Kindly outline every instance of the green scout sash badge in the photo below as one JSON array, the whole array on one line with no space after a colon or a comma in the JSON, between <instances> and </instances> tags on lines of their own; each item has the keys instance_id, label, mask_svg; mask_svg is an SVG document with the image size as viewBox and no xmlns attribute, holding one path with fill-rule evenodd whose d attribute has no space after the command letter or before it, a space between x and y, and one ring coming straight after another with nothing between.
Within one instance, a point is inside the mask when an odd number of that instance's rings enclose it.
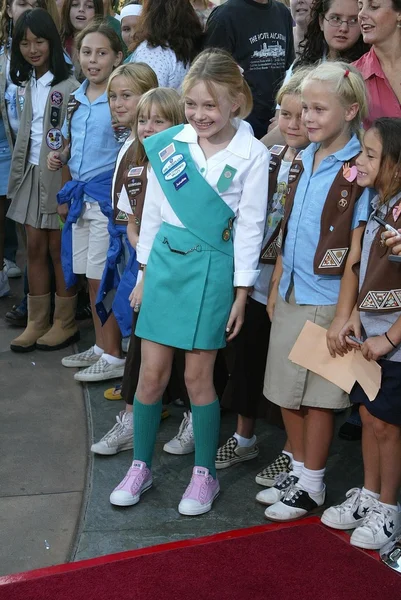
<instances>
[{"instance_id":1,"label":"green scout sash badge","mask_svg":"<svg viewBox=\"0 0 401 600\"><path fill-rule=\"evenodd\" d=\"M219 193L223 193L228 190L237 171L238 170L228 165L226 165L223 170L219 179L217 183L217 188Z\"/></svg>"}]
</instances>

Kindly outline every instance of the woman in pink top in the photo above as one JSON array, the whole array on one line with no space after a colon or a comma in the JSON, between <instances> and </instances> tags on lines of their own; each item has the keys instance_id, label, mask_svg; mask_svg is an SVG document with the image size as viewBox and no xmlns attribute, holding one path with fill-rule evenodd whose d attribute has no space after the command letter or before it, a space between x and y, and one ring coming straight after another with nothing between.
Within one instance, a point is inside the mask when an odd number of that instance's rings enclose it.
<instances>
[{"instance_id":1,"label":"woman in pink top","mask_svg":"<svg viewBox=\"0 0 401 600\"><path fill-rule=\"evenodd\" d=\"M369 98L369 114L364 123L365 128L369 127L374 120L380 117L401 117L401 94L400 75L401 53L401 0L359 0L359 20L364 42L372 45L371 50L354 63L363 75L367 87Z\"/></svg>"}]
</instances>

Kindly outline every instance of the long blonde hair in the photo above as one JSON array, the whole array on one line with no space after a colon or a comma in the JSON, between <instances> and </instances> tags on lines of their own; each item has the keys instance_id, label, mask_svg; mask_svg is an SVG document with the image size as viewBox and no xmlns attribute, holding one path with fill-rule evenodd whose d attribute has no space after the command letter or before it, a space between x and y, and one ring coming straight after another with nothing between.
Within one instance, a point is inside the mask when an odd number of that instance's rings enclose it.
<instances>
[{"instance_id":1,"label":"long blonde hair","mask_svg":"<svg viewBox=\"0 0 401 600\"><path fill-rule=\"evenodd\" d=\"M185 122L183 107L180 97L176 90L169 88L160 87L160 88L151 89L142 96L138 103L133 128L135 139L136 148L134 161L137 166L145 163L147 159L144 147L138 138L138 122L141 117L149 117L153 106L156 105L160 113L160 117L172 123L172 126L181 124Z\"/></svg>"},{"instance_id":2,"label":"long blonde hair","mask_svg":"<svg viewBox=\"0 0 401 600\"><path fill-rule=\"evenodd\" d=\"M151 89L158 87L158 82L156 74L150 66L145 63L137 62L139 63L130 63L121 65L114 70L110 76L107 85L107 95L110 99L110 90L112 82L115 78L120 76L126 78L128 86L134 95L141 95Z\"/></svg>"},{"instance_id":3,"label":"long blonde hair","mask_svg":"<svg viewBox=\"0 0 401 600\"><path fill-rule=\"evenodd\" d=\"M253 101L251 91L243 76L241 69L228 52L217 49L210 49L202 51L192 65L183 82L182 88L184 97L198 82L203 82L214 99L217 103L216 85L225 86L231 102L236 103L240 105L232 116L244 118L250 114L253 106Z\"/></svg>"},{"instance_id":4,"label":"long blonde hair","mask_svg":"<svg viewBox=\"0 0 401 600\"><path fill-rule=\"evenodd\" d=\"M337 61L335 62L332 61L319 64L317 67L311 69L304 79L301 86L301 94L306 85L312 81L318 81L326 83L330 86L332 91L343 105L346 108L356 103L359 108L354 118L350 123L350 128L353 133L359 134L362 126L362 121L368 116L368 101L366 87L361 73L354 67L348 63Z\"/></svg>"}]
</instances>

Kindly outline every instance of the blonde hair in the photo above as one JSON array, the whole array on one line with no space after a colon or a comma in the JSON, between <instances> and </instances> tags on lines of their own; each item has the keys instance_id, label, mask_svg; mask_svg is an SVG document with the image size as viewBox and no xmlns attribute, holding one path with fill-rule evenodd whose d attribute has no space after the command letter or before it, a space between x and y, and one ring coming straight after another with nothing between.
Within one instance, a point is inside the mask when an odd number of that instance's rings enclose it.
<instances>
[{"instance_id":1,"label":"blonde hair","mask_svg":"<svg viewBox=\"0 0 401 600\"><path fill-rule=\"evenodd\" d=\"M284 96L287 95L300 95L302 83L306 76L312 69L311 67L303 67L305 68L300 68L294 71L290 79L282 85L277 94L276 99L276 104L281 104Z\"/></svg>"},{"instance_id":2,"label":"blonde hair","mask_svg":"<svg viewBox=\"0 0 401 600\"><path fill-rule=\"evenodd\" d=\"M158 83L157 76L151 67L144 63L139 62L137 63L131 63L119 66L113 71L109 78L107 86L107 96L110 97L111 84L115 78L120 76L126 79L130 90L134 94L141 95L153 88L158 88Z\"/></svg>"},{"instance_id":3,"label":"blonde hair","mask_svg":"<svg viewBox=\"0 0 401 600\"><path fill-rule=\"evenodd\" d=\"M336 61L338 62L326 62L320 64L309 72L304 79L301 85L301 94L307 84L313 81L325 82L331 86L333 92L338 98L346 109L353 104L358 104L358 111L354 118L350 123L351 132L359 134L362 126L362 121L368 116L368 101L366 87L361 73L353 66L344 62Z\"/></svg>"},{"instance_id":4,"label":"blonde hair","mask_svg":"<svg viewBox=\"0 0 401 600\"><path fill-rule=\"evenodd\" d=\"M182 103L179 95L177 91L171 88L160 87L147 91L141 98L138 103L133 128L136 143L135 160L135 164L139 165L144 163L147 159L143 144L139 142L138 135L138 122L140 117L145 116L149 116L154 105L156 105L160 111L160 117L171 122L172 126L178 125L185 122L185 117Z\"/></svg>"},{"instance_id":5,"label":"blonde hair","mask_svg":"<svg viewBox=\"0 0 401 600\"><path fill-rule=\"evenodd\" d=\"M192 65L183 82L182 88L184 97L199 82L204 82L209 92L217 103L216 85L220 85L226 88L228 94L231 102L240 104L239 108L234 112L233 116L243 118L249 115L253 106L253 101L251 91L242 74L241 69L228 52L216 49L209 49L201 52Z\"/></svg>"}]
</instances>

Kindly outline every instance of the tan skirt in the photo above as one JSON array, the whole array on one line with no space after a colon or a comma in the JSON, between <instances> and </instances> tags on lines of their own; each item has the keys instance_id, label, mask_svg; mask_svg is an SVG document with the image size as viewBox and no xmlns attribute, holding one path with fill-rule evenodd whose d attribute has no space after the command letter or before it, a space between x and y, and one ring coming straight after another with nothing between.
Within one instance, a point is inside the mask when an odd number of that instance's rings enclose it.
<instances>
[{"instance_id":1,"label":"tan skirt","mask_svg":"<svg viewBox=\"0 0 401 600\"><path fill-rule=\"evenodd\" d=\"M264 384L264 396L275 404L288 409L298 409L302 406L331 409L338 409L347 408L350 404L348 395L337 386L318 375L288 360L288 356L305 323L309 320L327 329L330 325L335 315L336 305L324 306L300 305L295 304L294 292L287 303L278 295L271 329L270 340Z\"/></svg>"},{"instance_id":2,"label":"tan skirt","mask_svg":"<svg viewBox=\"0 0 401 600\"><path fill-rule=\"evenodd\" d=\"M41 212L40 203L40 170L38 165L27 164L28 166L20 186L12 201L6 216L15 221L24 225L29 225L37 229L59 229L60 226L57 212L51 213L45 213Z\"/></svg>"}]
</instances>

